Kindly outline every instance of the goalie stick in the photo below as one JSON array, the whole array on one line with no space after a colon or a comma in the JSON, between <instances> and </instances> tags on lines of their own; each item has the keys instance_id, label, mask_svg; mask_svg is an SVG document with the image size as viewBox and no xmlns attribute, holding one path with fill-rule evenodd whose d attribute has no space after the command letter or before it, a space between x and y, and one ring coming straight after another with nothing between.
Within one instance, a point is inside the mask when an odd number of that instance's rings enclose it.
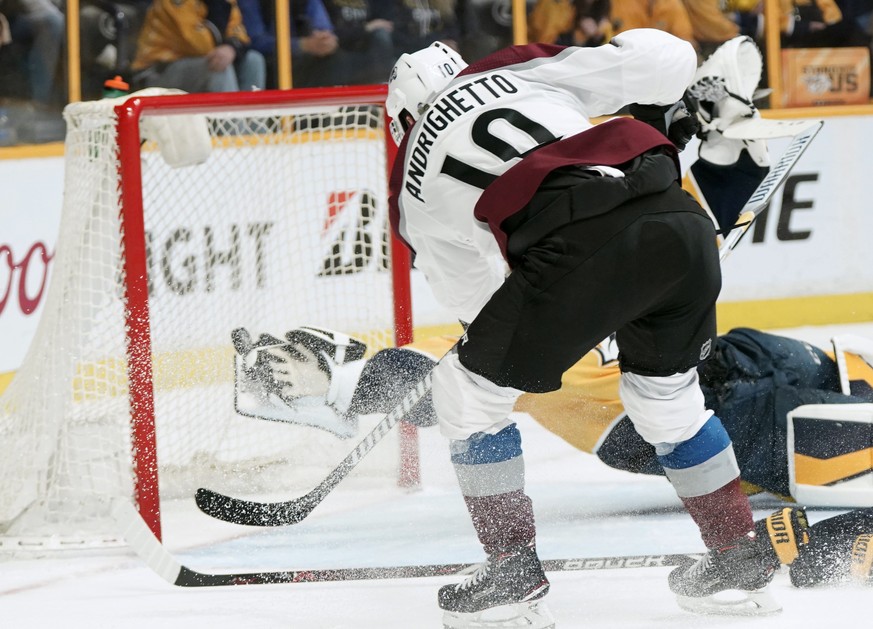
<instances>
[{"instance_id":1,"label":"goalie stick","mask_svg":"<svg viewBox=\"0 0 873 629\"><path fill-rule=\"evenodd\" d=\"M720 261L724 261L736 246L757 217L770 202L774 194L785 181L796 163L817 134L824 124L824 120L813 120L799 125L800 131L795 135L783 154L759 185L739 212L738 218L733 227L725 236L721 244L719 254Z\"/></svg>"},{"instance_id":2,"label":"goalie stick","mask_svg":"<svg viewBox=\"0 0 873 629\"><path fill-rule=\"evenodd\" d=\"M464 563L378 567L270 571L239 573L207 573L194 570L180 563L154 536L131 502L119 499L113 506L113 515L123 536L133 551L158 575L173 585L184 587L222 586L260 584L301 583L430 577L441 576L459 576L473 573L481 564L462 564ZM546 571L581 571L678 566L699 559L701 554L660 554L543 560L543 566Z\"/></svg>"},{"instance_id":3,"label":"goalie stick","mask_svg":"<svg viewBox=\"0 0 873 629\"><path fill-rule=\"evenodd\" d=\"M261 526L283 526L298 523L309 515L312 511L352 470L393 427L430 389L431 382L429 373L359 444L322 482L304 496L286 501L263 503L227 496L206 488L199 488L195 496L196 505L205 513L217 519L242 525ZM756 133L769 138L786 136L796 133L784 153L752 194L739 213L739 218L720 244L719 258L722 262L735 247L758 215L770 202L774 194L785 181L796 163L824 124L822 120L795 121L784 124L780 121L745 120L741 130L734 135L741 137Z\"/></svg>"},{"instance_id":4,"label":"goalie stick","mask_svg":"<svg viewBox=\"0 0 873 629\"><path fill-rule=\"evenodd\" d=\"M725 138L729 139L752 140L763 140L795 136L820 123L819 119L800 119L792 120L776 119L752 118L738 121L725 128L722 133Z\"/></svg>"},{"instance_id":5,"label":"goalie stick","mask_svg":"<svg viewBox=\"0 0 873 629\"><path fill-rule=\"evenodd\" d=\"M410 411L431 389L431 374L427 373L404 397L339 464L324 480L308 493L301 497L285 501L270 503L255 502L227 496L206 488L198 489L195 496L196 504L201 511L217 519L242 525L261 526L280 526L294 524L305 518L354 468L394 426L397 422L404 418Z\"/></svg>"}]
</instances>

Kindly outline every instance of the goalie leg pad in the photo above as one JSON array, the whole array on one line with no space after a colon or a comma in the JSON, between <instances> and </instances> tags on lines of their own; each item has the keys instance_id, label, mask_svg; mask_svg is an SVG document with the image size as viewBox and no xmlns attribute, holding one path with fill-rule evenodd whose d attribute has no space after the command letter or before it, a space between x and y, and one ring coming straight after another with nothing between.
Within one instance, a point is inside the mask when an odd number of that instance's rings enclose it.
<instances>
[{"instance_id":1,"label":"goalie leg pad","mask_svg":"<svg viewBox=\"0 0 873 629\"><path fill-rule=\"evenodd\" d=\"M787 413L787 436L789 487L792 496L799 502L811 506L838 507L873 507L873 404L813 404L800 406Z\"/></svg>"},{"instance_id":2,"label":"goalie leg pad","mask_svg":"<svg viewBox=\"0 0 873 629\"><path fill-rule=\"evenodd\" d=\"M846 395L852 395L873 403L873 340L858 336L846 334L834 337L832 341L836 363L838 368L842 393Z\"/></svg>"},{"instance_id":3,"label":"goalie leg pad","mask_svg":"<svg viewBox=\"0 0 873 629\"><path fill-rule=\"evenodd\" d=\"M702 141L699 152L700 158L714 164L729 165L736 163L742 151L746 150L758 166L769 166L770 160L765 140L752 140L730 139L724 134L733 124L761 117L754 103L755 92L762 76L763 58L752 37L740 36L724 42L698 69L693 83L687 92L698 101Z\"/></svg>"}]
</instances>

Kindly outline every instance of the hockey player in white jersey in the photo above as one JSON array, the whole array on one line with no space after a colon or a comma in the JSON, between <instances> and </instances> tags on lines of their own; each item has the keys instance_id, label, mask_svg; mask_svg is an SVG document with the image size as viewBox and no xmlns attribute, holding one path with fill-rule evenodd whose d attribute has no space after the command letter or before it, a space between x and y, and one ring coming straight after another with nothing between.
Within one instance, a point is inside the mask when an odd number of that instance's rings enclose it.
<instances>
[{"instance_id":1,"label":"hockey player in white jersey","mask_svg":"<svg viewBox=\"0 0 873 629\"><path fill-rule=\"evenodd\" d=\"M399 149L391 179L390 213L394 230L407 242L439 301L469 325L462 340L433 370L433 403L474 527L488 557L482 569L463 583L441 587L438 597L447 627L486 626L490 620L526 616L525 626L548 627L554 623L541 601L550 587L536 553L533 507L525 492L521 436L508 416L521 393L558 390L563 372L614 330L620 352L622 402L639 435L657 448L659 460L710 550L702 562L673 571L668 582L682 604L692 609L713 609L712 595L729 588L749 592L746 604L730 608L744 614L777 610L778 606L762 593L776 567L754 542L754 523L729 438L719 420L705 407L695 367L709 355L716 335L714 306L721 284L715 231L709 217L679 186L677 153L696 132L696 119L681 100L696 71L696 55L690 44L660 31L644 29L622 33L609 44L591 49L530 44L501 50L470 66L449 48L438 44L399 59L389 80L388 110ZM625 108L643 112L650 124L624 117L594 126L589 119Z\"/></svg>"}]
</instances>

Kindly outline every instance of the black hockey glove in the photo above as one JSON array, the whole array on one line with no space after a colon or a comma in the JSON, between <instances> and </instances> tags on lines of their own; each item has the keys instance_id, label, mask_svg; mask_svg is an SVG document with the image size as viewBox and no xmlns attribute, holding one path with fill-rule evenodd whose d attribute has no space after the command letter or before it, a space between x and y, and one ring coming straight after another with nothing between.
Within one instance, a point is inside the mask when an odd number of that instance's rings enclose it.
<instances>
[{"instance_id":1,"label":"black hockey glove","mask_svg":"<svg viewBox=\"0 0 873 629\"><path fill-rule=\"evenodd\" d=\"M692 99L683 99L671 105L651 105L633 104L629 106L629 111L634 118L650 125L662 133L681 151L687 144L700 130L700 124L696 111L696 102Z\"/></svg>"}]
</instances>

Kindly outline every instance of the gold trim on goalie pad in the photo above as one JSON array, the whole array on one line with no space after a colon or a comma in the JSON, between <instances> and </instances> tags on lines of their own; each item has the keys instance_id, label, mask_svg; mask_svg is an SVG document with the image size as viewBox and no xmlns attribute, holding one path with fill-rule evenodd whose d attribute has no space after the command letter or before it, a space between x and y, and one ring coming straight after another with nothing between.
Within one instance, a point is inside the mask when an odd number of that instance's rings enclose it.
<instances>
[{"instance_id":1,"label":"gold trim on goalie pad","mask_svg":"<svg viewBox=\"0 0 873 629\"><path fill-rule=\"evenodd\" d=\"M859 395L863 393L863 390L859 388L859 384L865 383L873 388L873 367L861 357L848 351L844 353L847 374L852 395Z\"/></svg>"},{"instance_id":2,"label":"gold trim on goalie pad","mask_svg":"<svg viewBox=\"0 0 873 629\"><path fill-rule=\"evenodd\" d=\"M797 484L822 486L834 484L873 472L873 448L866 449L826 459L822 459L797 453L794 456L795 478Z\"/></svg>"},{"instance_id":3,"label":"gold trim on goalie pad","mask_svg":"<svg viewBox=\"0 0 873 629\"><path fill-rule=\"evenodd\" d=\"M852 547L850 573L853 578L864 582L873 579L873 534L863 534L858 536Z\"/></svg>"}]
</instances>

